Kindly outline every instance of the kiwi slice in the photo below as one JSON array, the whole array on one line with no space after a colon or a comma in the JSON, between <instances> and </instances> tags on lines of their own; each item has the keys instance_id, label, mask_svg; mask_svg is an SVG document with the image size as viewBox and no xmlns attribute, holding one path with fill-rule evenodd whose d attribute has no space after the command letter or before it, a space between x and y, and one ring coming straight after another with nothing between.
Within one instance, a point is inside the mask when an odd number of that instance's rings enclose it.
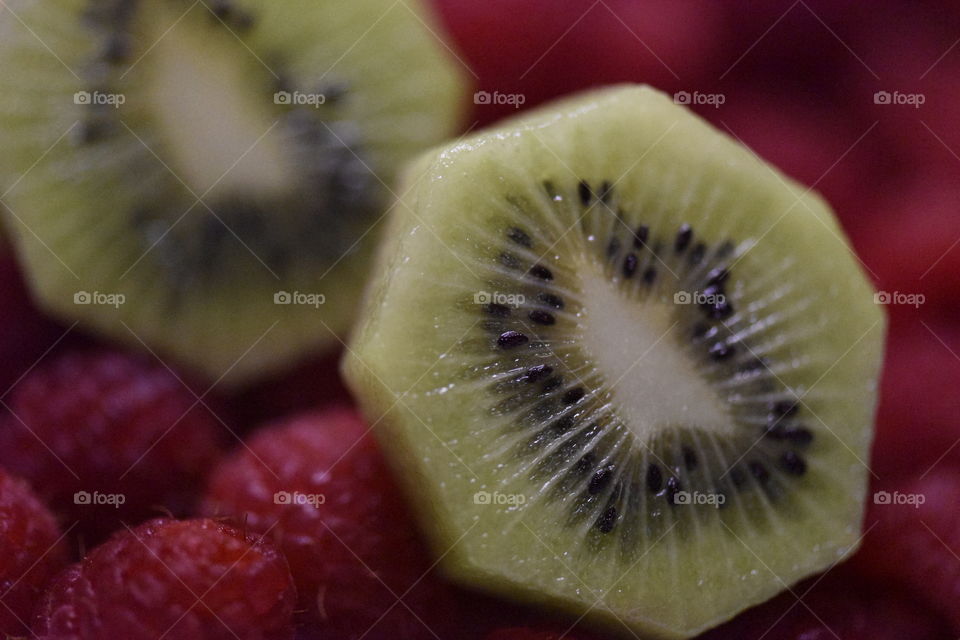
<instances>
[{"instance_id":1,"label":"kiwi slice","mask_svg":"<svg viewBox=\"0 0 960 640\"><path fill-rule=\"evenodd\" d=\"M50 310L133 344L173 356L213 377L232 384L278 369L306 352L332 344L353 318L381 218L390 202L390 186L400 163L450 135L458 125L463 93L462 66L451 57L418 1L217 0L195 3L184 0L9 0L0 15L0 195L10 211L6 221L41 302Z\"/></svg>"},{"instance_id":2,"label":"kiwi slice","mask_svg":"<svg viewBox=\"0 0 960 640\"><path fill-rule=\"evenodd\" d=\"M397 467L450 574L473 585L570 609L620 629L665 638L690 637L847 556L857 546L868 471L866 465L886 320L827 205L665 96L646 87L620 86L568 99L421 158L410 170L379 258L379 268L343 369Z\"/></svg>"}]
</instances>

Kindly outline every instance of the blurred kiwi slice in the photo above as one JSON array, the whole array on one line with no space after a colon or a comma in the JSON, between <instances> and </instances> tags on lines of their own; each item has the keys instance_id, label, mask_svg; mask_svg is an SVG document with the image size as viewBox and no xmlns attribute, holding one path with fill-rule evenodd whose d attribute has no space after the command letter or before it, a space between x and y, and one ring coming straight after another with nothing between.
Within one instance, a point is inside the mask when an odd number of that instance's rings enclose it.
<instances>
[{"instance_id":1,"label":"blurred kiwi slice","mask_svg":"<svg viewBox=\"0 0 960 640\"><path fill-rule=\"evenodd\" d=\"M885 324L871 289L827 205L665 96L646 87L618 86L568 99L421 158L408 172L403 206L397 207L343 370L396 465L450 574L473 585L589 615L620 631L667 638L691 637L846 557L857 546L868 473L867 462Z\"/></svg>"},{"instance_id":2,"label":"blurred kiwi slice","mask_svg":"<svg viewBox=\"0 0 960 640\"><path fill-rule=\"evenodd\" d=\"M237 384L285 366L293 359L336 342L352 320L398 164L449 136L458 126L464 89L461 66L446 49L419 2L282 0L10 0L0 12L0 194L9 211L5 221L41 302L51 311L123 340L170 356L226 383Z\"/></svg>"}]
</instances>

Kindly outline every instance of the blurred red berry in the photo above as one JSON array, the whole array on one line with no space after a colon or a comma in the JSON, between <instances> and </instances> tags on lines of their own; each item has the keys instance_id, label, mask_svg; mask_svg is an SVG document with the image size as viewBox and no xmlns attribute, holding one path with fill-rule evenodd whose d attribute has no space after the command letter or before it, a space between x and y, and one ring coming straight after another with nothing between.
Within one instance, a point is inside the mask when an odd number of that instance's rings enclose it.
<instances>
[{"instance_id":1,"label":"blurred red berry","mask_svg":"<svg viewBox=\"0 0 960 640\"><path fill-rule=\"evenodd\" d=\"M286 560L272 544L213 520L177 520L157 519L128 530L121 531L61 575L51 586L38 608L33 631L42 640L103 640L107 638L187 638L194 640L289 640L295 635L292 617L297 596Z\"/></svg>"},{"instance_id":2,"label":"blurred red berry","mask_svg":"<svg viewBox=\"0 0 960 640\"><path fill-rule=\"evenodd\" d=\"M10 387L19 379L52 347L67 333L67 329L42 315L34 306L10 248L0 246L0 314L0 363L0 397L5 398Z\"/></svg>"},{"instance_id":3,"label":"blurred red berry","mask_svg":"<svg viewBox=\"0 0 960 640\"><path fill-rule=\"evenodd\" d=\"M461 637L445 633L458 618L453 592L430 571L432 562L417 536L415 526L367 427L352 409L339 408L307 414L260 429L244 448L220 464L211 477L205 510L214 515L232 515L252 530L272 535L288 557L308 622L317 632L306 637L419 639Z\"/></svg>"},{"instance_id":4,"label":"blurred red berry","mask_svg":"<svg viewBox=\"0 0 960 640\"><path fill-rule=\"evenodd\" d=\"M13 390L0 417L0 463L26 478L63 518L66 527L79 520L79 529L94 540L119 527L120 521L135 522L157 514L159 508L182 514L188 509L203 477L220 453L224 427L163 365L150 363L138 357L115 351L80 351L52 357L31 371Z\"/></svg>"},{"instance_id":5,"label":"blurred red berry","mask_svg":"<svg viewBox=\"0 0 960 640\"><path fill-rule=\"evenodd\" d=\"M881 640L947 640L946 624L922 604L914 602L906 592L886 585L871 585L846 567L838 567L825 576L817 576L791 587L791 592L785 592L771 600L744 612L731 621L700 636L701 640Z\"/></svg>"},{"instance_id":6,"label":"blurred red berry","mask_svg":"<svg viewBox=\"0 0 960 640\"><path fill-rule=\"evenodd\" d=\"M885 483L873 494L864 525L865 533L862 547L854 559L855 565L873 579L884 584L899 584L940 611L952 623L954 635L960 634L960 507L960 469L942 464L920 478L900 483Z\"/></svg>"},{"instance_id":7,"label":"blurred red berry","mask_svg":"<svg viewBox=\"0 0 960 640\"><path fill-rule=\"evenodd\" d=\"M27 633L34 604L50 579L65 565L67 560L66 545L61 542L61 534L56 520L25 482L0 469L0 636L20 636Z\"/></svg>"},{"instance_id":8,"label":"blurred red berry","mask_svg":"<svg viewBox=\"0 0 960 640\"><path fill-rule=\"evenodd\" d=\"M922 474L941 458L945 461L960 461L960 384L960 329L953 325L931 322L907 329L901 320L891 326L881 383L875 440L871 465L882 481L901 475Z\"/></svg>"},{"instance_id":9,"label":"blurred red berry","mask_svg":"<svg viewBox=\"0 0 960 640\"><path fill-rule=\"evenodd\" d=\"M549 99L586 88L625 81L643 82L671 91L700 88L706 78L715 79L713 66L723 30L722 9L714 3L679 3L668 0L656 0L640 3L629 0L576 0L560 3L547 0L432 0L460 56L476 76L477 89L490 95L490 100L477 99L471 123L485 124Z\"/></svg>"}]
</instances>

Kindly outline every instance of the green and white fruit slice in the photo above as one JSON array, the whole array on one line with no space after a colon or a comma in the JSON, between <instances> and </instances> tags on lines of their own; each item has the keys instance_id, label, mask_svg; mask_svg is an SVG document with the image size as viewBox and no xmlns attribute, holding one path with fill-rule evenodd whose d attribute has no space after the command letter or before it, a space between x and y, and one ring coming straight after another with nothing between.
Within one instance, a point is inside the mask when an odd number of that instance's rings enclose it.
<instances>
[{"instance_id":1,"label":"green and white fruit slice","mask_svg":"<svg viewBox=\"0 0 960 640\"><path fill-rule=\"evenodd\" d=\"M344 367L349 383L396 465L449 573L466 583L592 616L613 628L664 638L691 637L846 557L858 544L885 321L869 286L827 205L663 95L646 87L620 86L568 99L423 157L409 169Z\"/></svg>"},{"instance_id":2,"label":"green and white fruit slice","mask_svg":"<svg viewBox=\"0 0 960 640\"><path fill-rule=\"evenodd\" d=\"M50 311L138 347L144 346L230 385L286 367L297 358L338 343L352 321L398 165L452 134L458 124L464 91L462 65L449 54L419 2L283 0L222 0L194 3L183 0L9 0L0 11L0 181L6 223L39 301Z\"/></svg>"}]
</instances>

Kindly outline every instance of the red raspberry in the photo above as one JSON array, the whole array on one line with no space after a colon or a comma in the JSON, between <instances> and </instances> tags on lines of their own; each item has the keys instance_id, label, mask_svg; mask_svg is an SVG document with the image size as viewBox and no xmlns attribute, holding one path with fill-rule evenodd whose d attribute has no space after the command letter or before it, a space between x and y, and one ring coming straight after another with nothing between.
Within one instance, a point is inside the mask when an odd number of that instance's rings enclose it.
<instances>
[{"instance_id":1,"label":"red raspberry","mask_svg":"<svg viewBox=\"0 0 960 640\"><path fill-rule=\"evenodd\" d=\"M448 588L430 573L432 563L416 535L415 528L378 449L367 428L354 411L340 408L301 416L263 429L249 442L249 446L225 461L212 473L206 508L209 513L233 515L253 530L273 534L288 557L304 610L318 637L381 639L460 638L442 633L456 619L454 599Z\"/></svg>"},{"instance_id":2,"label":"red raspberry","mask_svg":"<svg viewBox=\"0 0 960 640\"><path fill-rule=\"evenodd\" d=\"M107 351L69 352L37 367L15 387L0 418L0 463L28 479L68 525L80 520L80 529L96 540L125 522L136 522L156 514L157 506L181 514L188 508L194 490L219 453L223 427L166 367L119 352Z\"/></svg>"},{"instance_id":3,"label":"red raspberry","mask_svg":"<svg viewBox=\"0 0 960 640\"><path fill-rule=\"evenodd\" d=\"M954 635L960 633L960 532L960 470L940 466L921 478L902 484L885 486L872 496L865 522L864 546L854 558L854 563L872 578L885 583L897 582L936 608L952 622Z\"/></svg>"},{"instance_id":4,"label":"red raspberry","mask_svg":"<svg viewBox=\"0 0 960 640\"><path fill-rule=\"evenodd\" d=\"M53 516L25 483L0 469L0 636L19 636L27 633L30 616L36 600L51 577L65 565L67 560L66 548L61 539L59 528Z\"/></svg>"},{"instance_id":5,"label":"red raspberry","mask_svg":"<svg viewBox=\"0 0 960 640\"><path fill-rule=\"evenodd\" d=\"M34 622L34 632L41 640L79 640L180 638L194 640L288 640L294 637L292 618L296 594L286 560L272 544L214 520L181 520L157 519L118 533L56 579L40 603Z\"/></svg>"}]
</instances>

